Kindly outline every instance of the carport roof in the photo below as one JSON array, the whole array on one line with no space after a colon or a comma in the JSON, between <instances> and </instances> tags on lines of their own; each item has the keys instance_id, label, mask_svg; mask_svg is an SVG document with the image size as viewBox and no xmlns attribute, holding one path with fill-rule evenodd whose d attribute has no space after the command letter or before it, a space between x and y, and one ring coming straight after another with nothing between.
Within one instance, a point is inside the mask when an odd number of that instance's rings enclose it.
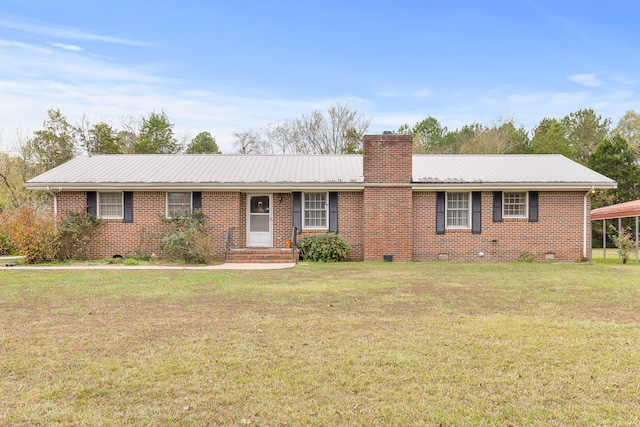
<instances>
[{"instance_id":1,"label":"carport roof","mask_svg":"<svg viewBox=\"0 0 640 427\"><path fill-rule=\"evenodd\" d=\"M623 218L640 216L640 200L633 200L635 201L626 202L594 209L591 212L591 220L597 220Z\"/></svg>"}]
</instances>

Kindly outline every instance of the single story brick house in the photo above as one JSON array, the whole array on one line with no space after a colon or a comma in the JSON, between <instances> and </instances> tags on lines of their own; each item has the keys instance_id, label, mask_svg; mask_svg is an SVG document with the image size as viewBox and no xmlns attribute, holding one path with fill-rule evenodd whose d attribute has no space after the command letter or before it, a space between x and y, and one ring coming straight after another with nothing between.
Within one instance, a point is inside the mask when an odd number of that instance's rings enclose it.
<instances>
[{"instance_id":1,"label":"single story brick house","mask_svg":"<svg viewBox=\"0 0 640 427\"><path fill-rule=\"evenodd\" d=\"M91 255L97 258L118 254L129 256L139 251L158 251L157 232L160 226L159 214L169 216L176 209L200 209L212 226L211 239L217 255L223 259L230 249L261 248L284 250L295 229L304 234L334 232L341 234L353 247L349 260L381 261L385 259L396 261L514 261L524 254L540 260L574 261L588 258L591 251L590 196L594 190L616 188L614 181L560 155L412 155L412 136L386 134L364 136L363 155L99 155L78 157L26 182L26 188L51 192L54 215L83 206L103 220L102 236L92 244Z\"/></svg>"}]
</instances>

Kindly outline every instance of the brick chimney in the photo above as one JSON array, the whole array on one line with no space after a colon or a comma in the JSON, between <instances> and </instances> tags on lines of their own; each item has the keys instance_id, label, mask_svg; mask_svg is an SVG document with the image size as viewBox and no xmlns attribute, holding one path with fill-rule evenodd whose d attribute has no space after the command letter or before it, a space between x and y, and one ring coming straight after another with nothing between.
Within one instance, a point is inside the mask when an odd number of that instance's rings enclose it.
<instances>
[{"instance_id":1,"label":"brick chimney","mask_svg":"<svg viewBox=\"0 0 640 427\"><path fill-rule=\"evenodd\" d=\"M405 262L412 261L413 243L412 180L412 136L385 133L381 135L365 135L363 143L363 167L365 184L364 193L364 261L380 261L391 258L395 261Z\"/></svg>"}]
</instances>

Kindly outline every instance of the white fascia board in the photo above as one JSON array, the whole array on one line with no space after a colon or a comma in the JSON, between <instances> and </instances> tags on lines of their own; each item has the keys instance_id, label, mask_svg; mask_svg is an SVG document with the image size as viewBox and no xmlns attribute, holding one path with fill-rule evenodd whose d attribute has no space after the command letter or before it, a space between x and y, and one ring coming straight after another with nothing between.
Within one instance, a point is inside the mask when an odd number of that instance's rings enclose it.
<instances>
[{"instance_id":1,"label":"white fascia board","mask_svg":"<svg viewBox=\"0 0 640 427\"><path fill-rule=\"evenodd\" d=\"M25 183L26 188L34 190L45 190L54 192L67 191L98 191L102 190L115 191L177 191L181 190L202 191L238 191L242 192L259 190L260 191L270 190L276 192L307 191L362 191L365 186L361 183L261 183L244 184L240 183L220 184L186 183L104 183Z\"/></svg>"},{"instance_id":2,"label":"white fascia board","mask_svg":"<svg viewBox=\"0 0 640 427\"><path fill-rule=\"evenodd\" d=\"M477 184L469 183L441 183L413 184L412 190L416 192L427 191L445 191L449 190L458 191L480 191L484 190L489 191L509 190L550 191L587 191L593 189L613 189L617 188L617 183L613 182L579 182L577 183L481 183Z\"/></svg>"},{"instance_id":3,"label":"white fascia board","mask_svg":"<svg viewBox=\"0 0 640 427\"><path fill-rule=\"evenodd\" d=\"M192 183L84 183L34 183L24 183L26 188L34 190L45 190L54 192L65 191L98 191L102 190L117 191L177 191L181 190L202 191L238 191L243 192L257 190L261 191L270 190L277 192L306 191L362 191L366 187L401 187L395 184L333 183L254 183L248 184L240 183L218 184ZM600 189L615 189L618 185L614 182L583 182L579 183L436 183L415 183L410 186L414 192L433 191L445 191L449 190L458 191L522 190L531 190L562 191Z\"/></svg>"}]
</instances>

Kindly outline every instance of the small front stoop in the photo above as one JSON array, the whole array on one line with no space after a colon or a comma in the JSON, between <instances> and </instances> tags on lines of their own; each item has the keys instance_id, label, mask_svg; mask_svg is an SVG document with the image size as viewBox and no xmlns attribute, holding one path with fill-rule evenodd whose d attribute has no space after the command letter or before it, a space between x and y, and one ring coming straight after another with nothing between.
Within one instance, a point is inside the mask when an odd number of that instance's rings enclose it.
<instances>
[{"instance_id":1,"label":"small front stoop","mask_svg":"<svg viewBox=\"0 0 640 427\"><path fill-rule=\"evenodd\" d=\"M239 249L232 249L228 251L226 261L228 263L296 263L298 259L299 250L275 248L241 248Z\"/></svg>"}]
</instances>

